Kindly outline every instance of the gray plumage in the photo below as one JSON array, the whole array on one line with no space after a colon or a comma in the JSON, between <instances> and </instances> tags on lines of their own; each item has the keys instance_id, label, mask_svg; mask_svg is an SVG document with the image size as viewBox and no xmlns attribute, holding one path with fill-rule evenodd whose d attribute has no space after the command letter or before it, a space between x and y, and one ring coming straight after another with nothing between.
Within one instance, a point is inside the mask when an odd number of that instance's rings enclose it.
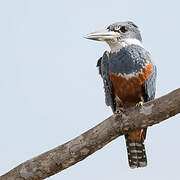
<instances>
[{"instance_id":1,"label":"gray plumage","mask_svg":"<svg viewBox=\"0 0 180 180\"><path fill-rule=\"evenodd\" d=\"M117 74L122 73L120 74L125 75L133 73L137 73L141 72L142 68L143 68L147 65L149 58L150 60L149 54L145 49L139 46L135 45L128 45L130 46L126 46L120 49L118 52L110 53L109 67L109 71Z\"/></svg>"},{"instance_id":2,"label":"gray plumage","mask_svg":"<svg viewBox=\"0 0 180 180\"><path fill-rule=\"evenodd\" d=\"M142 41L142 38L139 30L137 24L136 26L133 22L129 21L124 21L126 22L118 22L114 23L107 27L107 29L109 29L111 31L119 31L119 32L123 30L127 32L125 33L124 33L121 39L121 40L124 39L132 38L136 39L140 41ZM121 29L122 28L124 29Z\"/></svg>"},{"instance_id":3,"label":"gray plumage","mask_svg":"<svg viewBox=\"0 0 180 180\"><path fill-rule=\"evenodd\" d=\"M156 86L157 70L157 69L153 61L151 61L152 69L152 73L149 77L147 81L145 83L143 87L144 87L144 100L145 102L153 100L155 98Z\"/></svg>"},{"instance_id":4,"label":"gray plumage","mask_svg":"<svg viewBox=\"0 0 180 180\"><path fill-rule=\"evenodd\" d=\"M99 59L97 63L97 67L99 68L99 73L101 76L103 80L104 86L105 95L105 99L106 105L111 107L113 112L115 112L115 107L114 96L111 81L110 83L109 72L109 57L107 55L108 52L106 51L103 56Z\"/></svg>"}]
</instances>

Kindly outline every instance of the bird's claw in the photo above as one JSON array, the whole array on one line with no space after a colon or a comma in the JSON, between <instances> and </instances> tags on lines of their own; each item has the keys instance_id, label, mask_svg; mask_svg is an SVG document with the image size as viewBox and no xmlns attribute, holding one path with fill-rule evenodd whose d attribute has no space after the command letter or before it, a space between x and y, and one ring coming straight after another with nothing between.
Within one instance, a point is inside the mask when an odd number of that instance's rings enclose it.
<instances>
[{"instance_id":1,"label":"bird's claw","mask_svg":"<svg viewBox=\"0 0 180 180\"><path fill-rule=\"evenodd\" d=\"M117 108L115 112L115 114L118 114L125 113L125 109L123 108Z\"/></svg>"},{"instance_id":2,"label":"bird's claw","mask_svg":"<svg viewBox=\"0 0 180 180\"><path fill-rule=\"evenodd\" d=\"M137 107L143 107L144 102L142 101L141 101L137 103L136 106Z\"/></svg>"}]
</instances>

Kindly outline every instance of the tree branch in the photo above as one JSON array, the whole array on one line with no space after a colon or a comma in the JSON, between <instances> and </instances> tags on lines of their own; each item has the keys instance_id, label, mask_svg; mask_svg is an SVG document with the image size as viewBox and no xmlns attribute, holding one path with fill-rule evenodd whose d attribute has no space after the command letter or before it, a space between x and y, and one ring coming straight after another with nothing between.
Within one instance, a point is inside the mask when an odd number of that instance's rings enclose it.
<instances>
[{"instance_id":1,"label":"tree branch","mask_svg":"<svg viewBox=\"0 0 180 180\"><path fill-rule=\"evenodd\" d=\"M178 89L164 96L149 102L145 103L144 106L140 108L136 107L130 108L121 114L112 115L101 123L84 133L72 140L51 150L29 160L21 164L7 173L0 177L0 180L40 180L55 174L63 170L84 159L99 149L103 147L108 143L119 136L124 134L129 131L147 127L156 124L177 114L180 113L180 89Z\"/></svg>"}]
</instances>

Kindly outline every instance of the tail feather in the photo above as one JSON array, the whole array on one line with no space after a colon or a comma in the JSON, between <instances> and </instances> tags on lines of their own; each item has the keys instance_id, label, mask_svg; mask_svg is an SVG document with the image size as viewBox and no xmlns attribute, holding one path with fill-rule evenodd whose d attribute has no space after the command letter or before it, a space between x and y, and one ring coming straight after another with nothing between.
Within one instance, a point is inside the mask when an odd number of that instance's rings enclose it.
<instances>
[{"instance_id":1,"label":"tail feather","mask_svg":"<svg viewBox=\"0 0 180 180\"><path fill-rule=\"evenodd\" d=\"M145 148L143 141L143 140L139 142L132 142L132 141L129 136L128 134L125 135L127 150L128 156L128 160L130 168L134 168L143 167L147 166L147 159L146 155Z\"/></svg>"}]
</instances>

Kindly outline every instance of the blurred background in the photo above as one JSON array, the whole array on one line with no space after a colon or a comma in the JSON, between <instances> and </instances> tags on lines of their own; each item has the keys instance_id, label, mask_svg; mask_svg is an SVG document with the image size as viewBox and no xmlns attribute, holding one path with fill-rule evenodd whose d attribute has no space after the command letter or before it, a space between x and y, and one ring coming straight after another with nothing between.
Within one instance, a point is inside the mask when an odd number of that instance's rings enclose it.
<instances>
[{"instance_id":1,"label":"blurred background","mask_svg":"<svg viewBox=\"0 0 180 180\"><path fill-rule=\"evenodd\" d=\"M0 174L3 174L21 163L33 157L68 141L96 125L112 114L111 109L105 106L103 84L96 67L96 62L109 47L105 43L86 40L83 35L106 27L110 24L118 21L129 20L134 21L139 27L141 31L145 48L150 51L158 69L157 92L156 97L159 97L179 87L180 83L180 60L179 53L180 31L179 10L180 2L176 0L166 1L158 0L145 1L141 0L111 1L94 0L88 1L78 0L74 1L44 0L0 0L0 123ZM68 180L73 179L84 180L101 179L105 180L116 179L150 180L153 178L166 180L173 179L179 179L180 146L179 142L180 134L179 130L180 122L180 115L162 123L149 128L146 143L148 162L148 168L130 170L128 163L124 137L118 138L100 150L81 162L49 178L53 180Z\"/></svg>"}]
</instances>

